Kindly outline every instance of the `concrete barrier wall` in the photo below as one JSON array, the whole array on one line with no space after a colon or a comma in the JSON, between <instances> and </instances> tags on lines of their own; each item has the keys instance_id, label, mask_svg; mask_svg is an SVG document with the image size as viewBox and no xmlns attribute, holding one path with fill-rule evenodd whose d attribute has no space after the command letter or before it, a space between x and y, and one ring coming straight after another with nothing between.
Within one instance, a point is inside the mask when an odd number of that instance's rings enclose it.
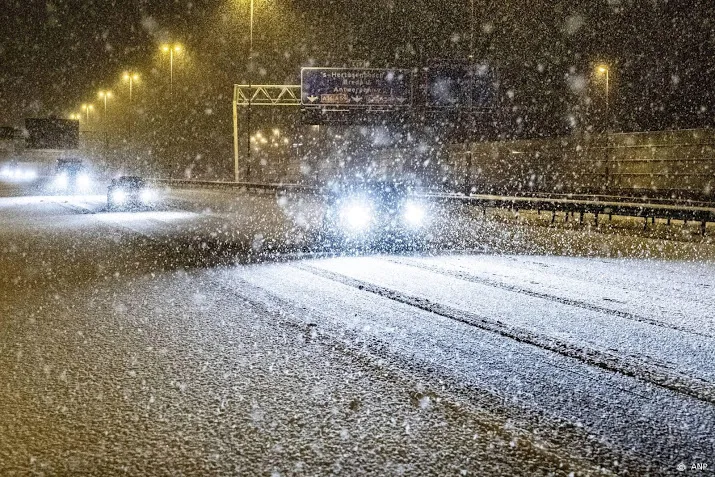
<instances>
[{"instance_id":1,"label":"concrete barrier wall","mask_svg":"<svg viewBox=\"0 0 715 477\"><path fill-rule=\"evenodd\" d=\"M359 171L376 175L407 177L426 184L452 190L470 190L480 193L510 194L539 192L554 193L672 196L711 199L715 197L715 130L685 130L638 133L617 133L544 139L456 144L446 146L415 144L408 147L371 147L356 153L338 148L302 148L285 157L273 154L256 163L250 179L260 181L317 184Z\"/></svg>"},{"instance_id":2,"label":"concrete barrier wall","mask_svg":"<svg viewBox=\"0 0 715 477\"><path fill-rule=\"evenodd\" d=\"M695 130L608 134L544 139L471 143L440 146L429 134L414 141L402 141L402 147L387 145L377 147L365 139L360 128L352 132L354 137L344 138L351 131L326 128L317 131L309 130L298 144L254 154L250 171L241 157L245 180L260 182L284 182L316 185L340 176L353 175L357 172L380 176L407 177L422 183L450 190L470 190L480 193L512 194L533 192L554 193L640 195L715 198L715 130ZM81 155L98 169L118 170L135 163L125 149L107 148L100 135L84 134ZM152 169L153 155L146 153L145 162L126 172L147 174L158 177L192 178L191 171L156 171ZM232 166L234 158L226 157L226 164Z\"/></svg>"},{"instance_id":3,"label":"concrete barrier wall","mask_svg":"<svg viewBox=\"0 0 715 477\"><path fill-rule=\"evenodd\" d=\"M453 181L461 188L483 193L516 193L537 192L560 193L642 193L646 191L658 195L678 195L698 197L715 195L715 130L686 130L639 133L623 133L550 139L494 142L453 145L449 147L448 160L451 165Z\"/></svg>"}]
</instances>

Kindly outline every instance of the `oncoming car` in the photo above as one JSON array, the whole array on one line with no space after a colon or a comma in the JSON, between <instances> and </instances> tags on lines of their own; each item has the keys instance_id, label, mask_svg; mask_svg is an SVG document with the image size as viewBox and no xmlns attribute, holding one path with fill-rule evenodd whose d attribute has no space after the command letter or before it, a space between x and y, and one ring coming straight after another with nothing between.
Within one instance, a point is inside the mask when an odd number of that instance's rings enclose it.
<instances>
[{"instance_id":1,"label":"oncoming car","mask_svg":"<svg viewBox=\"0 0 715 477\"><path fill-rule=\"evenodd\" d=\"M50 185L52 191L60 193L72 194L89 192L92 187L93 183L90 173L80 159L59 159L56 168L56 172Z\"/></svg>"},{"instance_id":2,"label":"oncoming car","mask_svg":"<svg viewBox=\"0 0 715 477\"><path fill-rule=\"evenodd\" d=\"M394 249L415 247L423 243L430 218L430 209L429 204L417 197L411 188L402 183L382 181L338 185L329 189L321 234L333 245L358 245L381 249Z\"/></svg>"},{"instance_id":3,"label":"oncoming car","mask_svg":"<svg viewBox=\"0 0 715 477\"><path fill-rule=\"evenodd\" d=\"M146 207L156 204L157 199L157 194L155 190L149 187L141 177L133 176L123 176L113 179L108 189L107 200L108 209L128 209Z\"/></svg>"},{"instance_id":4,"label":"oncoming car","mask_svg":"<svg viewBox=\"0 0 715 477\"><path fill-rule=\"evenodd\" d=\"M37 177L37 173L35 169L25 164L18 163L17 161L13 161L0 167L0 178L7 180L19 182L26 181L34 181Z\"/></svg>"}]
</instances>

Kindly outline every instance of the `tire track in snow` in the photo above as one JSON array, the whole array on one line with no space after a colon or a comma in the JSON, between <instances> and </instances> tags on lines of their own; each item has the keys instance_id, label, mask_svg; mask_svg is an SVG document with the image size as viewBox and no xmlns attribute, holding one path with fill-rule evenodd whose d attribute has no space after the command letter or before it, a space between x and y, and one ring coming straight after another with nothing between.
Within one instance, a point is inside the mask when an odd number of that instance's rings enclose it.
<instances>
[{"instance_id":1,"label":"tire track in snow","mask_svg":"<svg viewBox=\"0 0 715 477\"><path fill-rule=\"evenodd\" d=\"M334 281L426 311L524 343L528 344L578 360L590 365L638 379L697 399L715 405L715 384L701 379L674 372L665 371L665 367L651 364L606 352L578 346L517 327L510 326L500 321L457 309L425 299L306 264L293 264L291 266Z\"/></svg>"},{"instance_id":2,"label":"tire track in snow","mask_svg":"<svg viewBox=\"0 0 715 477\"><path fill-rule=\"evenodd\" d=\"M425 379L443 392L447 392L458 399L464 399L493 415L508 416L508 420L524 432L526 439L532 440L541 434L537 429L552 431L556 429L541 446L541 451L554 455L564 452L571 446L582 449L593 446L592 436L585 436L579 428L563 418L546 414L539 410L527 407L515 409L514 404L504 396L485 389L476 389L457 378L447 366L432 361L427 368L416 366L412 360L392 350L385 343L373 338L367 338L355 330L326 326L325 316L318 310L304 307L290 298L280 296L269 288L252 283L234 274L228 282L216 275L206 276L207 281L217 290L233 296L260 313L277 318L276 325L304 333L307 341L317 342L329 349L349 354L362 362L369 362L381 370L403 373ZM644 455L623 450L614 441L602 441L591 457L597 462L615 458L611 452L616 452L623 468L646 469L656 465L651 457L643 461ZM548 364L567 372L572 372L549 361ZM618 388L623 392L632 394L633 390Z\"/></svg>"},{"instance_id":3,"label":"tire track in snow","mask_svg":"<svg viewBox=\"0 0 715 477\"><path fill-rule=\"evenodd\" d=\"M715 335L668 323L632 313L601 306L583 301L553 295L529 289L474 275L470 273L446 269L437 266L425 264L416 260L407 258L380 257L384 260L401 265L408 266L473 283L489 286L500 289L533 297L556 302L562 304L618 317L680 332L708 338L715 338Z\"/></svg>"}]
</instances>

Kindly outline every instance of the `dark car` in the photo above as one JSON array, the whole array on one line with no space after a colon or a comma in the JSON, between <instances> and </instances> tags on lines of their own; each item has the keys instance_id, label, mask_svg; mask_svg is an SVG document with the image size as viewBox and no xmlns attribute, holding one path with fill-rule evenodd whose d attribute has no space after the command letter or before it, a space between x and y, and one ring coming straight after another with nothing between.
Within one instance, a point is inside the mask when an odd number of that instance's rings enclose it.
<instances>
[{"instance_id":1,"label":"dark car","mask_svg":"<svg viewBox=\"0 0 715 477\"><path fill-rule=\"evenodd\" d=\"M156 191L149 187L141 177L133 176L124 176L113 179L108 189L107 200L108 207L114 209L120 208L125 209L144 207L150 206L156 202L157 196Z\"/></svg>"},{"instance_id":2,"label":"dark car","mask_svg":"<svg viewBox=\"0 0 715 477\"><path fill-rule=\"evenodd\" d=\"M322 230L325 238L334 243L341 244L358 244L392 248L417 243L423 238L425 227L429 219L429 206L415 194L413 188L403 183L386 181L345 183L333 185L325 192L326 204Z\"/></svg>"}]
</instances>

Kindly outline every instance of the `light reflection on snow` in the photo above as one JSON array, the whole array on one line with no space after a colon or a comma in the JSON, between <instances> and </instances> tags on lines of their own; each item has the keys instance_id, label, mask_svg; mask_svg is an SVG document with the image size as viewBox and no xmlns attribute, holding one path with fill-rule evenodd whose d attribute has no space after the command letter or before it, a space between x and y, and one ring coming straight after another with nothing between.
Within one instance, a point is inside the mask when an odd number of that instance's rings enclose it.
<instances>
[{"instance_id":1,"label":"light reflection on snow","mask_svg":"<svg viewBox=\"0 0 715 477\"><path fill-rule=\"evenodd\" d=\"M102 195L24 195L26 196L10 197L4 197L0 198L0 207L13 207L39 204L62 203L71 201L94 202L102 202L106 201L106 196Z\"/></svg>"},{"instance_id":2,"label":"light reflection on snow","mask_svg":"<svg viewBox=\"0 0 715 477\"><path fill-rule=\"evenodd\" d=\"M158 220L164 222L171 222L175 221L188 220L197 216L195 213L182 211L169 211L138 210L134 211L103 212L102 217L125 223L138 222L144 222L148 220Z\"/></svg>"}]
</instances>

